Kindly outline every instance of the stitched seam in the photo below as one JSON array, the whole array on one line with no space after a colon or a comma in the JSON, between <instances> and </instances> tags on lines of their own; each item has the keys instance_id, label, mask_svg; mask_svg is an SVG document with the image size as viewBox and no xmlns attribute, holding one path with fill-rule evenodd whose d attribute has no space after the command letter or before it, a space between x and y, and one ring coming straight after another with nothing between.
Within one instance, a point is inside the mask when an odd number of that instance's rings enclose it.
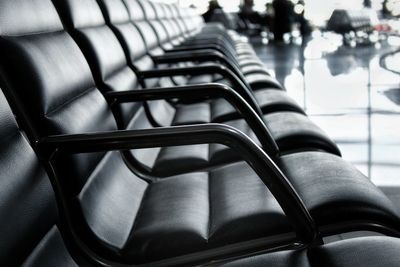
<instances>
[{"instance_id":1,"label":"stitched seam","mask_svg":"<svg viewBox=\"0 0 400 267\"><path fill-rule=\"evenodd\" d=\"M133 235L136 229L138 223L138 219L141 215L143 210L143 206L144 200L146 197L148 193L149 189L152 184L145 182L148 184L146 188L140 203L138 211L136 214L134 222L132 226L132 228L129 234L127 241L124 246L124 250L126 249L126 245L130 243L133 237ZM128 247L129 249L129 246Z\"/></svg>"},{"instance_id":2,"label":"stitched seam","mask_svg":"<svg viewBox=\"0 0 400 267\"><path fill-rule=\"evenodd\" d=\"M212 220L212 210L211 193L211 176L209 171L208 173L208 192L209 212L208 219L207 234L206 238L207 238L206 242L208 243L210 238L210 232Z\"/></svg>"},{"instance_id":3,"label":"stitched seam","mask_svg":"<svg viewBox=\"0 0 400 267\"><path fill-rule=\"evenodd\" d=\"M32 36L45 34L60 33L64 32L66 33L64 29L62 28L58 29L53 29L38 31L27 33L20 33L12 34L6 33L3 35L5 38L10 37L21 37Z\"/></svg>"},{"instance_id":4,"label":"stitched seam","mask_svg":"<svg viewBox=\"0 0 400 267\"><path fill-rule=\"evenodd\" d=\"M8 145L12 142L15 142L19 140L19 139L16 138L22 138L23 141L27 141L19 129L16 129L14 133L7 136L3 136L0 141L0 145ZM29 148L31 148L30 145L29 143Z\"/></svg>"},{"instance_id":5,"label":"stitched seam","mask_svg":"<svg viewBox=\"0 0 400 267\"><path fill-rule=\"evenodd\" d=\"M46 113L45 116L48 116L58 111L64 107L68 105L77 99L87 94L92 91L96 90L96 88L95 87L91 87L89 88L75 96L69 99L53 109Z\"/></svg>"},{"instance_id":6,"label":"stitched seam","mask_svg":"<svg viewBox=\"0 0 400 267\"><path fill-rule=\"evenodd\" d=\"M113 78L124 71L126 69L130 67L127 64L129 62L125 62L126 64L122 64L121 66L117 67L117 68L106 75L104 80L106 81Z\"/></svg>"}]
</instances>

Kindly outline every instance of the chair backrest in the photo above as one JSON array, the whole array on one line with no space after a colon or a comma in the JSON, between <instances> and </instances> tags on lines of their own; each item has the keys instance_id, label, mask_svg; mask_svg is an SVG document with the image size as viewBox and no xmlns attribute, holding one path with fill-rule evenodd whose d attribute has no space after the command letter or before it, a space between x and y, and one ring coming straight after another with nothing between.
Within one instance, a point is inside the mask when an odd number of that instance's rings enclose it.
<instances>
[{"instance_id":1,"label":"chair backrest","mask_svg":"<svg viewBox=\"0 0 400 267\"><path fill-rule=\"evenodd\" d=\"M58 211L53 189L49 179L44 170L41 166L36 155L28 142L20 131L8 104L1 90L0 93L0 219L0 266L44 266L46 262L57 262L57 256L65 256L64 266L76 266L66 250L58 228L56 224L58 220ZM8 9L3 2L0 6L0 23L2 26L1 12ZM7 31L14 32L11 25Z\"/></svg>"},{"instance_id":2,"label":"chair backrest","mask_svg":"<svg viewBox=\"0 0 400 267\"><path fill-rule=\"evenodd\" d=\"M0 19L2 27L0 31L0 67L10 87L8 91L12 94L26 121L30 123L30 127L37 139L51 135L116 131L117 127L115 119L105 99L96 86L88 64L82 52L72 38L64 29L56 9L50 0L17 0L13 1L1 0ZM111 253L122 250L128 239L142 199L148 183L134 175L126 165L119 152L69 155L58 157L51 162L71 206L73 219L81 221L82 229L78 229L82 234L90 233L91 241L96 242ZM77 23L84 23L77 18Z\"/></svg>"},{"instance_id":3,"label":"chair backrest","mask_svg":"<svg viewBox=\"0 0 400 267\"><path fill-rule=\"evenodd\" d=\"M118 38L128 58L128 62L136 71L143 71L158 68L153 61L151 55L161 55L164 53L162 48L158 44L157 36L151 25L146 20L142 9L137 1L127 2L125 3L121 0L98 0L104 15L104 19L114 32ZM151 88L159 86L173 86L175 85L170 78L155 78L153 79L147 79L144 83L146 87ZM137 23L133 24L131 20L135 20Z\"/></svg>"},{"instance_id":4,"label":"chair backrest","mask_svg":"<svg viewBox=\"0 0 400 267\"><path fill-rule=\"evenodd\" d=\"M178 5L174 4L170 4L166 6L171 10L172 18L174 20L175 20L182 34L185 38L188 38L190 35L190 33L188 32L182 17L181 17L179 13L179 9Z\"/></svg>"},{"instance_id":5,"label":"chair backrest","mask_svg":"<svg viewBox=\"0 0 400 267\"><path fill-rule=\"evenodd\" d=\"M139 60L134 59L129 64L138 62L146 64L146 60L147 55L143 55L141 50L145 49L142 38L138 34L137 29L130 23L128 12L124 5L118 5L118 1L104 1L103 9L111 10L106 15L116 20L115 28L112 30L106 23L98 3L94 0L54 0L54 1L64 23L86 57L95 77L97 87L104 93L111 91L123 91L136 90L140 89L133 69L128 65L126 56L130 59L135 56L139 55ZM146 114L143 103L139 102L132 104L124 104L117 110L116 115L117 119L120 123L119 127L122 129L134 129L153 128L154 126L148 118L149 115L161 125L169 126L174 118L175 110L165 101L153 101L146 103L150 108L150 112ZM147 171L150 171L154 164L160 149L155 148L144 150L133 150L132 153L134 162L139 161ZM127 56L126 54L113 30L129 42L129 50ZM159 79L155 79L154 86L159 84Z\"/></svg>"},{"instance_id":6,"label":"chair backrest","mask_svg":"<svg viewBox=\"0 0 400 267\"><path fill-rule=\"evenodd\" d=\"M124 51L112 30L106 24L101 9L95 0L85 0L67 1L61 0L59 1L53 1L59 13L64 24L69 32L80 47L88 62L93 74L97 86L103 93L120 91L124 91L140 89L137 77L134 71L128 64ZM135 114L141 105L127 104L117 106L115 110L117 118L121 126L126 126Z\"/></svg>"},{"instance_id":7,"label":"chair backrest","mask_svg":"<svg viewBox=\"0 0 400 267\"><path fill-rule=\"evenodd\" d=\"M174 14L174 12L171 4L161 3L157 3L153 2L154 4L158 4L164 11L165 17L165 19L170 26L171 24L171 30L173 30L175 35L176 35L175 38L177 38L181 41L185 40L184 35L185 34L183 28L180 27L178 21L177 23L178 17L178 13ZM170 38L173 38L173 36L170 36Z\"/></svg>"},{"instance_id":8,"label":"chair backrest","mask_svg":"<svg viewBox=\"0 0 400 267\"><path fill-rule=\"evenodd\" d=\"M140 2L136 0L122 0L128 10L130 17L130 21L138 30L147 48L147 54L153 56L164 55L164 48L168 49L172 47L171 43L169 42L168 35L162 24L157 21L155 12L151 4L147 1ZM159 80L159 84L163 86L170 86L187 84L187 77L183 76L168 78L163 78ZM132 50L134 46L127 35L126 37L121 38L121 42L126 44L126 49L130 55L129 50ZM140 70L147 70L142 67L149 67L147 66L139 65L136 63L132 63ZM165 36L160 38L164 41L159 41L160 37L156 34L161 31ZM146 85L151 85L147 87L150 87L155 84L150 81L146 81ZM177 66L186 66L186 63L181 63ZM122 36L127 34L122 33L116 35ZM106 2L109 0L100 0L100 2ZM156 27L162 27L157 32ZM110 21L111 26L116 22ZM165 47L161 47L163 43ZM166 66L158 66L162 68ZM150 21L154 22L154 26L151 22ZM148 10L147 13L144 11ZM106 13L108 12L106 8Z\"/></svg>"},{"instance_id":9,"label":"chair backrest","mask_svg":"<svg viewBox=\"0 0 400 267\"><path fill-rule=\"evenodd\" d=\"M155 1L149 1L155 11L156 15L153 21L155 27L157 27L157 33L162 32L167 35L167 39L164 40L164 43L159 44L167 49L171 48L175 45L179 45L181 41L182 34L179 28L176 24L171 18L171 15L165 6L166 4L154 2Z\"/></svg>"}]
</instances>

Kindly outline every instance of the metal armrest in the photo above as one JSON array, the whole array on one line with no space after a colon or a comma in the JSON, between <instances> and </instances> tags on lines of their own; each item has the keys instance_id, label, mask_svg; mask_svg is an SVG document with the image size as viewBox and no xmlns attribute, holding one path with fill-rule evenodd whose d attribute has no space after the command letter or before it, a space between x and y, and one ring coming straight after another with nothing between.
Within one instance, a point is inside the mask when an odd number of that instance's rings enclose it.
<instances>
[{"instance_id":1,"label":"metal armrest","mask_svg":"<svg viewBox=\"0 0 400 267\"><path fill-rule=\"evenodd\" d=\"M223 98L231 104L246 121L256 135L262 146L269 156L276 158L279 153L279 149L275 141L267 127L263 121L251 107L239 94L229 87L221 84L207 84L203 85L186 86L166 88L160 88L114 92L105 93L106 98L111 105L123 103L145 101L170 99L177 98L181 99L206 98L210 99Z\"/></svg>"},{"instance_id":2,"label":"metal armrest","mask_svg":"<svg viewBox=\"0 0 400 267\"><path fill-rule=\"evenodd\" d=\"M209 64L205 65L199 66L180 68L156 69L144 71L139 72L138 74L141 80L150 79L150 78L171 77L185 75L191 75L214 74L219 74L230 81L233 85L233 89L239 93L260 116L262 116L262 112L249 88L230 70L224 66L217 64Z\"/></svg>"},{"instance_id":3,"label":"metal armrest","mask_svg":"<svg viewBox=\"0 0 400 267\"><path fill-rule=\"evenodd\" d=\"M41 140L38 144L38 148L46 154L50 160L56 155L60 153L64 154L85 153L146 148L203 144L216 143L228 146L236 150L257 174L275 197L290 220L293 224L300 242L308 244L314 240L317 236L317 228L311 216L295 190L288 180L266 153L248 137L241 132L233 128L226 125L216 124L204 124L191 126L159 128L146 130L122 131L86 134L50 136Z\"/></svg>"},{"instance_id":4,"label":"metal armrest","mask_svg":"<svg viewBox=\"0 0 400 267\"><path fill-rule=\"evenodd\" d=\"M203 49L205 50L189 51L169 52L159 56L152 57L156 64L174 64L178 62L194 62L192 61L201 62L206 62L215 61L220 63L229 68L242 82L246 84L245 78L243 76L237 64L227 57L221 53L216 51Z\"/></svg>"},{"instance_id":5,"label":"metal armrest","mask_svg":"<svg viewBox=\"0 0 400 267\"><path fill-rule=\"evenodd\" d=\"M166 53L182 52L186 52L200 50L211 50L219 52L226 55L233 56L232 52L227 49L227 48L217 44L206 44L202 45L198 44L200 45L180 45L166 51Z\"/></svg>"}]
</instances>

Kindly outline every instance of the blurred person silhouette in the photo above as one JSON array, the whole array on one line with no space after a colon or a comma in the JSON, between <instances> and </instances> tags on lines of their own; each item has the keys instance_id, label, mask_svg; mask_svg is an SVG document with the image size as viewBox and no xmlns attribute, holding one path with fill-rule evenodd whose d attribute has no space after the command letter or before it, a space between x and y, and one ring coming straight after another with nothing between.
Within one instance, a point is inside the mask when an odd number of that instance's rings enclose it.
<instances>
[{"instance_id":1,"label":"blurred person silhouette","mask_svg":"<svg viewBox=\"0 0 400 267\"><path fill-rule=\"evenodd\" d=\"M259 35L261 31L263 26L266 26L266 22L262 15L258 12L254 10L254 0L244 0L240 6L240 10L238 14L238 16L242 23L244 30L248 31L252 31L257 35Z\"/></svg>"},{"instance_id":2,"label":"blurred person silhouette","mask_svg":"<svg viewBox=\"0 0 400 267\"><path fill-rule=\"evenodd\" d=\"M205 22L209 23L212 22L221 24L227 29L234 29L235 27L235 22L231 16L224 12L223 8L220 6L217 0L213 0L209 1L209 7L208 11L203 14L203 19L204 17Z\"/></svg>"},{"instance_id":3,"label":"blurred person silhouette","mask_svg":"<svg viewBox=\"0 0 400 267\"><path fill-rule=\"evenodd\" d=\"M254 24L261 24L263 23L261 15L256 11L254 9L254 0L244 0L243 4L240 6L240 10L239 15L242 19L248 20L250 22Z\"/></svg>"},{"instance_id":4,"label":"blurred person silhouette","mask_svg":"<svg viewBox=\"0 0 400 267\"><path fill-rule=\"evenodd\" d=\"M209 3L208 10L202 15L205 21L206 22L210 22L213 16L217 12L223 12L222 9L222 8L219 4L218 0L210 0Z\"/></svg>"},{"instance_id":5,"label":"blurred person silhouette","mask_svg":"<svg viewBox=\"0 0 400 267\"><path fill-rule=\"evenodd\" d=\"M285 0L273 0L272 5L272 6L274 10L273 30L274 36L275 41L283 41L283 37L285 33L291 32L294 19L294 6L291 1Z\"/></svg>"},{"instance_id":6,"label":"blurred person silhouette","mask_svg":"<svg viewBox=\"0 0 400 267\"><path fill-rule=\"evenodd\" d=\"M301 34L303 38L310 36L311 32L312 32L312 28L308 20L306 19L305 14L305 2L302 0L300 0L297 4L298 9L295 8L296 17L296 21L299 23L299 27L300 33Z\"/></svg>"},{"instance_id":7,"label":"blurred person silhouette","mask_svg":"<svg viewBox=\"0 0 400 267\"><path fill-rule=\"evenodd\" d=\"M364 7L367 8L371 8L372 7L372 3L371 0L364 0L363 3Z\"/></svg>"},{"instance_id":8,"label":"blurred person silhouette","mask_svg":"<svg viewBox=\"0 0 400 267\"><path fill-rule=\"evenodd\" d=\"M273 7L271 2L269 2L265 4L265 7L264 22L268 29L271 30L273 29L274 11Z\"/></svg>"}]
</instances>

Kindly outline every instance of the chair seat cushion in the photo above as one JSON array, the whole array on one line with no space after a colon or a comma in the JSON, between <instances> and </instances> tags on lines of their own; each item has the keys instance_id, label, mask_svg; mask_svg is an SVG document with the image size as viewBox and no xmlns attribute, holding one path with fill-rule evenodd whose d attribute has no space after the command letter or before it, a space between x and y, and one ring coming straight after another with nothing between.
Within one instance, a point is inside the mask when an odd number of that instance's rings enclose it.
<instances>
[{"instance_id":1,"label":"chair seat cushion","mask_svg":"<svg viewBox=\"0 0 400 267\"><path fill-rule=\"evenodd\" d=\"M54 226L40 242L36 248L32 252L23 265L25 267L48 266L78 267L78 265L73 259L69 253L62 238L57 226Z\"/></svg>"},{"instance_id":2,"label":"chair seat cushion","mask_svg":"<svg viewBox=\"0 0 400 267\"><path fill-rule=\"evenodd\" d=\"M267 88L271 88L283 90L282 85L274 78L270 76L267 72L262 69L258 69L256 65L256 67L252 67L252 71L248 74L244 74L245 79L250 85L252 90L258 90ZM216 82L225 84L229 86L232 84L224 79L221 79L221 77L214 77L214 75L199 75L190 77L187 83L191 85L209 83ZM259 70L255 73L256 68Z\"/></svg>"},{"instance_id":3,"label":"chair seat cushion","mask_svg":"<svg viewBox=\"0 0 400 267\"><path fill-rule=\"evenodd\" d=\"M178 105L176 109L175 115L173 120L172 125L180 125L195 124L208 123L210 122L211 114L210 104L206 102L200 102L202 103L198 103L183 105Z\"/></svg>"},{"instance_id":4,"label":"chair seat cushion","mask_svg":"<svg viewBox=\"0 0 400 267\"><path fill-rule=\"evenodd\" d=\"M187 84L192 85L200 84L211 83L214 81L214 76L212 75L208 75L207 74L203 75L192 76L187 80Z\"/></svg>"},{"instance_id":5,"label":"chair seat cushion","mask_svg":"<svg viewBox=\"0 0 400 267\"><path fill-rule=\"evenodd\" d=\"M304 114L304 110L298 105L296 101L289 96L285 91L279 90L269 89L264 90L259 90L254 93L257 101L264 115L265 114L280 111L292 111L302 113ZM221 122L236 119L238 118L238 114L233 106L223 99L218 99L211 102L211 118L213 122Z\"/></svg>"},{"instance_id":6,"label":"chair seat cushion","mask_svg":"<svg viewBox=\"0 0 400 267\"><path fill-rule=\"evenodd\" d=\"M306 116L302 114L293 112L278 112L264 115L264 119L274 138L281 150L282 151L287 151L296 149L313 148L321 149L337 155L341 154L339 149L335 143L327 136L325 132L314 123Z\"/></svg>"},{"instance_id":7,"label":"chair seat cushion","mask_svg":"<svg viewBox=\"0 0 400 267\"><path fill-rule=\"evenodd\" d=\"M273 196L262 182L246 163L237 163L218 168L209 172L201 172L175 176L163 179L150 185L142 202L131 238L131 242L124 249L125 257L133 257L137 260L145 262L184 254L234 243L265 237L272 234L285 232L291 229L283 212Z\"/></svg>"},{"instance_id":8,"label":"chair seat cushion","mask_svg":"<svg viewBox=\"0 0 400 267\"><path fill-rule=\"evenodd\" d=\"M258 66L263 67L265 66L259 58L253 56L245 55L241 55L243 56L239 56L238 59L239 64L242 68L246 66L250 66L254 65Z\"/></svg>"},{"instance_id":9,"label":"chair seat cushion","mask_svg":"<svg viewBox=\"0 0 400 267\"><path fill-rule=\"evenodd\" d=\"M294 251L284 251L271 253L240 260L230 263L221 265L225 267L245 267L249 266L254 267L274 266L279 267L295 266L302 267L316 267L318 266L333 267L339 266L344 267L363 267L398 266L400 262L400 255L398 252L400 249L400 240L392 237L363 237L340 241L316 247L308 250Z\"/></svg>"},{"instance_id":10,"label":"chair seat cushion","mask_svg":"<svg viewBox=\"0 0 400 267\"><path fill-rule=\"evenodd\" d=\"M331 154L320 152L301 152L280 157L278 165L282 171L290 181L304 202L317 224L323 225L334 224L338 222L357 220L363 220L375 222L383 222L387 225L394 225L398 217L398 214L394 206L384 194L372 182L353 166L339 157Z\"/></svg>"},{"instance_id":11,"label":"chair seat cushion","mask_svg":"<svg viewBox=\"0 0 400 267\"><path fill-rule=\"evenodd\" d=\"M304 115L292 112L278 112L264 115L264 119L272 135L281 151L285 152L300 150L321 149L336 154L340 155L340 152L335 143L316 125L312 122ZM210 147L210 161L215 163L228 162L233 160L238 156L234 153L226 153L229 149L228 147L217 144L212 144ZM224 123L240 130L258 143L259 143L256 136L248 125L244 120L240 119L241 120L232 120Z\"/></svg>"},{"instance_id":12,"label":"chair seat cushion","mask_svg":"<svg viewBox=\"0 0 400 267\"><path fill-rule=\"evenodd\" d=\"M248 65L241 67L241 70L244 75L255 73L262 73L266 74L270 76L269 72L265 69L265 66L261 66L256 64L252 65Z\"/></svg>"},{"instance_id":13,"label":"chair seat cushion","mask_svg":"<svg viewBox=\"0 0 400 267\"><path fill-rule=\"evenodd\" d=\"M264 73L256 73L254 74L249 74L245 75L246 80L254 91L266 88L274 88L284 90L281 84L274 78Z\"/></svg>"},{"instance_id":14,"label":"chair seat cushion","mask_svg":"<svg viewBox=\"0 0 400 267\"><path fill-rule=\"evenodd\" d=\"M205 168L209 166L209 144L201 144L199 145L184 146L168 147L162 148L152 169L152 173L157 176L170 176L176 174L182 173L189 172L193 170L200 170Z\"/></svg>"},{"instance_id":15,"label":"chair seat cushion","mask_svg":"<svg viewBox=\"0 0 400 267\"><path fill-rule=\"evenodd\" d=\"M335 154L340 155L340 152L335 143L317 126L313 123L304 115L292 112L278 112L265 115L264 118L275 140L282 151L291 152L299 150L321 149ZM203 145L162 148L152 169L153 173L158 176L167 176L188 171L201 169L241 160L240 156L228 147L218 144ZM224 123L240 130L252 139L259 144L259 141L245 120L240 119L224 122Z\"/></svg>"}]
</instances>

